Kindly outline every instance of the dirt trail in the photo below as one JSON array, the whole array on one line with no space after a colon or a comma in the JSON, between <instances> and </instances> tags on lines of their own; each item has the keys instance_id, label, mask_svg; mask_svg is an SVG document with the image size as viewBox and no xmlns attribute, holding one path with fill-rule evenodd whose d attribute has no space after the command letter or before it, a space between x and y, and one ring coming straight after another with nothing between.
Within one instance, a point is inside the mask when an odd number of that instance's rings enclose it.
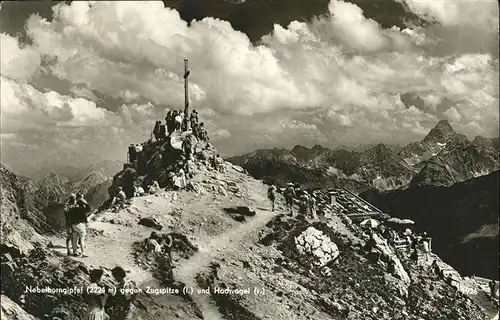
<instances>
[{"instance_id":1,"label":"dirt trail","mask_svg":"<svg viewBox=\"0 0 500 320\"><path fill-rule=\"evenodd\" d=\"M85 251L88 256L84 258L78 257L71 257L74 259L83 262L88 266L97 267L103 267L111 269L116 266L120 266L129 271L129 277L139 284L145 282L152 281L153 278L151 274L134 263L132 248L132 244L137 241L142 241L150 232L149 228L144 228L140 226L131 232L130 228L125 227L102 222L89 222L89 229L102 231L102 235L94 236L87 234ZM55 237L50 240L57 246L53 249L66 255L65 238Z\"/></svg>"},{"instance_id":2,"label":"dirt trail","mask_svg":"<svg viewBox=\"0 0 500 320\"><path fill-rule=\"evenodd\" d=\"M195 243L199 248L198 252L188 260L182 262L180 267L174 270L174 276L176 280L181 281L188 287L192 287L195 292L192 296L193 300L197 303L202 312L205 319L216 320L223 319L211 299L209 295L199 294L195 293L197 289L207 289L205 288L199 288L196 282L195 278L197 274L207 269L211 262L221 258L227 254L236 252L247 246L251 246L253 243L244 241L251 235L257 232L267 224L275 214L271 212L262 210L256 210L256 215L240 225L223 234L214 238L208 242Z\"/></svg>"}]
</instances>

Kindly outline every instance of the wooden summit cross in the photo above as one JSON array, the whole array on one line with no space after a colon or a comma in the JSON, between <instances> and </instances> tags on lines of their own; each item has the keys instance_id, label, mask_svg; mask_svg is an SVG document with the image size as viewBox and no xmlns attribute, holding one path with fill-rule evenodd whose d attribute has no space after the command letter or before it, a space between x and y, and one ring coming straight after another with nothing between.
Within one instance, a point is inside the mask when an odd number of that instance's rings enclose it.
<instances>
[{"instance_id":1,"label":"wooden summit cross","mask_svg":"<svg viewBox=\"0 0 500 320\"><path fill-rule=\"evenodd\" d=\"M189 107L188 86L188 78L190 74L190 72L188 69L188 60L186 57L184 60L184 66L185 72L183 77L184 79L185 102L184 119L184 123L186 130L190 130L189 111Z\"/></svg>"}]
</instances>

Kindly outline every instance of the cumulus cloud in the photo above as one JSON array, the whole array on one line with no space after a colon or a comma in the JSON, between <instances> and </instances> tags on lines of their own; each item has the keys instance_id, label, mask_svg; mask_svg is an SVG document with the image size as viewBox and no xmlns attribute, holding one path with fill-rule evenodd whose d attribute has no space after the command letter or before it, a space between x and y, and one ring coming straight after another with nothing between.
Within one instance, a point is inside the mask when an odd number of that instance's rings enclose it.
<instances>
[{"instance_id":1,"label":"cumulus cloud","mask_svg":"<svg viewBox=\"0 0 500 320\"><path fill-rule=\"evenodd\" d=\"M252 44L245 34L234 30L228 22L208 17L189 24L181 19L177 11L167 8L160 2L84 2L60 3L54 6L53 20L48 21L35 14L26 21L26 29L34 44L21 48L15 38L2 34L2 113L2 132L18 132L60 127L59 136L73 136L75 127L79 127L79 136L105 143L112 139L115 148L127 145L130 139L142 139L149 136L154 120L163 119L167 109L183 108L183 58L190 57L190 104L197 109L217 144L225 154L239 153L260 147L321 143L329 146L372 142L405 143L422 137L441 117L453 120L470 134L494 135L498 130L498 57L491 52L458 48L453 55L454 34L443 32L474 27L479 36L490 37L489 27L499 20L492 15L499 5L478 3L473 6L447 1L446 5L405 0L408 10L438 22L429 28L417 27L384 29L378 22L365 17L362 10L355 4L332 0L328 8L330 14L308 23L295 21L286 26L275 25L272 32L263 36L259 44ZM68 84L68 96L57 92L56 86L47 90L26 83L40 68L44 73L37 78L52 77ZM475 28L471 23L471 12L485 18ZM417 102L408 103L401 94L412 95ZM102 97L115 99L119 104L102 103ZM445 38L436 41L437 35ZM4 41L7 45L4 58Z\"/></svg>"},{"instance_id":2,"label":"cumulus cloud","mask_svg":"<svg viewBox=\"0 0 500 320\"><path fill-rule=\"evenodd\" d=\"M30 79L38 69L41 61L40 54L32 48L28 46L19 47L21 46L17 38L14 38L6 34L0 34L1 66L1 74L6 77L8 77L20 82L24 82Z\"/></svg>"}]
</instances>

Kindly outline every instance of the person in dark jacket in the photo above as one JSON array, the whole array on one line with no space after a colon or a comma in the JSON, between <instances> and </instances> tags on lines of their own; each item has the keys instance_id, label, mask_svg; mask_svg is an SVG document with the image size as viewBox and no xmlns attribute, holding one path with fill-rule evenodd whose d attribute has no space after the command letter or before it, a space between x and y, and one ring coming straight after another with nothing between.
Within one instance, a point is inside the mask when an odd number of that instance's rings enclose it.
<instances>
[{"instance_id":1,"label":"person in dark jacket","mask_svg":"<svg viewBox=\"0 0 500 320\"><path fill-rule=\"evenodd\" d=\"M166 129L165 125L160 123L159 130L159 132L158 141L162 141L165 140L166 134Z\"/></svg>"},{"instance_id":2,"label":"person in dark jacket","mask_svg":"<svg viewBox=\"0 0 500 320\"><path fill-rule=\"evenodd\" d=\"M154 136L156 141L159 141L160 129L161 121L156 121L155 124L153 131L153 136Z\"/></svg>"},{"instance_id":3,"label":"person in dark jacket","mask_svg":"<svg viewBox=\"0 0 500 320\"><path fill-rule=\"evenodd\" d=\"M134 195L134 182L137 175L137 171L135 169L131 168L126 168L121 175L122 183L122 187L128 199L132 198Z\"/></svg>"},{"instance_id":4,"label":"person in dark jacket","mask_svg":"<svg viewBox=\"0 0 500 320\"><path fill-rule=\"evenodd\" d=\"M172 111L168 111L167 116L165 118L165 122L166 130L168 133L169 136L172 133L173 129L171 125L172 117Z\"/></svg>"},{"instance_id":5,"label":"person in dark jacket","mask_svg":"<svg viewBox=\"0 0 500 320\"><path fill-rule=\"evenodd\" d=\"M85 246L85 241L87 225L88 222L87 217L88 212L90 212L90 207L87 202L83 197L82 193L78 193L76 199L76 208L74 208L74 213L70 218L71 223L72 227L72 239L73 253L75 256L88 257L84 252ZM81 253L78 253L78 245L80 243Z\"/></svg>"},{"instance_id":6,"label":"person in dark jacket","mask_svg":"<svg viewBox=\"0 0 500 320\"><path fill-rule=\"evenodd\" d=\"M490 295L490 299L493 300L495 299L496 289L496 282L493 280L492 279L489 283Z\"/></svg>"},{"instance_id":7,"label":"person in dark jacket","mask_svg":"<svg viewBox=\"0 0 500 320\"><path fill-rule=\"evenodd\" d=\"M194 128L198 123L198 114L196 110L193 110L191 114L190 119L191 128Z\"/></svg>"},{"instance_id":8,"label":"person in dark jacket","mask_svg":"<svg viewBox=\"0 0 500 320\"><path fill-rule=\"evenodd\" d=\"M69 200L65 203L64 211L65 221L66 237L66 241L67 255L72 255L74 252L71 251L70 244L72 243L72 239L73 235L71 219L74 214L75 208L77 207L76 198L76 194L72 193L70 196Z\"/></svg>"},{"instance_id":9,"label":"person in dark jacket","mask_svg":"<svg viewBox=\"0 0 500 320\"><path fill-rule=\"evenodd\" d=\"M129 163L133 164L135 162L136 158L136 153L135 146L134 144L130 144L128 149L129 155Z\"/></svg>"}]
</instances>

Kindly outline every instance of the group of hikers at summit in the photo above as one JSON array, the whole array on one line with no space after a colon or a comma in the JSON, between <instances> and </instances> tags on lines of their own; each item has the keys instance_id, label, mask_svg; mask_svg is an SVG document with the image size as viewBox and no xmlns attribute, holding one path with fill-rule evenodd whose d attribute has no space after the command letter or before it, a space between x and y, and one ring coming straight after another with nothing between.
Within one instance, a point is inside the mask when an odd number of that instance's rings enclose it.
<instances>
[{"instance_id":1,"label":"group of hikers at summit","mask_svg":"<svg viewBox=\"0 0 500 320\"><path fill-rule=\"evenodd\" d=\"M197 111L193 110L189 118L189 123L185 116L184 112L177 110L168 111L167 116L165 118L165 124L162 124L161 120L155 122L155 125L153 129L153 135L157 141L163 141L166 137L171 135L174 132L180 132L188 130L188 122L190 125L190 127L194 136L198 139L205 141L209 140L208 135L203 122L202 123L198 123L199 120Z\"/></svg>"}]
</instances>

